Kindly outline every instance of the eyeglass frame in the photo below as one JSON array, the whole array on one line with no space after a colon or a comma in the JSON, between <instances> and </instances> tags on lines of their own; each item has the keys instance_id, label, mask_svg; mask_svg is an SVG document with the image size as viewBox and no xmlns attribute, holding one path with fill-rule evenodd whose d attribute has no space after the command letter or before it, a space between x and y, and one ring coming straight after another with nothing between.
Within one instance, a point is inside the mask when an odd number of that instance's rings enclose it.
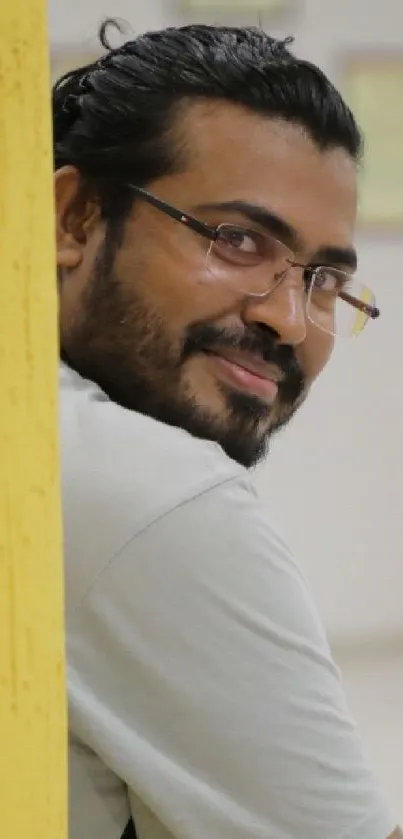
<instances>
[{"instance_id":1,"label":"eyeglass frame","mask_svg":"<svg viewBox=\"0 0 403 839\"><path fill-rule=\"evenodd\" d=\"M189 229L207 239L212 243L218 239L220 230L223 225L211 226L190 214L159 198L147 190L134 184L126 183L125 186L133 191L148 203L174 220L178 221ZM342 290L340 290L336 296L366 315L370 319L377 319L380 315L380 311L378 307L364 302ZM330 267L325 265L316 265L311 267L308 263L302 263L295 261L287 260L291 268L297 267L312 271L312 286L315 279L315 272L322 268ZM264 295L255 295L252 291L250 294L246 293L246 296L266 296L266 292ZM287 247L283 243L275 237L271 237L284 246ZM342 271L347 276L353 277L353 274ZM244 225L233 225L242 229ZM275 289L270 289L267 293L268 294ZM292 253L291 249L287 249Z\"/></svg>"}]
</instances>

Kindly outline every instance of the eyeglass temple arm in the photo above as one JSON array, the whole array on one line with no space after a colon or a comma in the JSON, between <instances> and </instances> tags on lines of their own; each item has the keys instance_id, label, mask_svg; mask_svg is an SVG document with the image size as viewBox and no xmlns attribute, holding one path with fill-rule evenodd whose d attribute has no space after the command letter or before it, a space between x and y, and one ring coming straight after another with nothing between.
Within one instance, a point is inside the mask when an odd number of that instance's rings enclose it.
<instances>
[{"instance_id":1,"label":"eyeglass temple arm","mask_svg":"<svg viewBox=\"0 0 403 839\"><path fill-rule=\"evenodd\" d=\"M172 218L187 226L195 232L212 241L217 238L217 229L211 227L192 216L178 209L158 198L144 189L132 184L127 184L128 187L134 191L146 201Z\"/></svg>"},{"instance_id":2,"label":"eyeglass temple arm","mask_svg":"<svg viewBox=\"0 0 403 839\"><path fill-rule=\"evenodd\" d=\"M339 292L339 297L369 317L376 320L380 315L380 310L376 307L359 300L359 299L355 297L350 295L344 291Z\"/></svg>"}]
</instances>

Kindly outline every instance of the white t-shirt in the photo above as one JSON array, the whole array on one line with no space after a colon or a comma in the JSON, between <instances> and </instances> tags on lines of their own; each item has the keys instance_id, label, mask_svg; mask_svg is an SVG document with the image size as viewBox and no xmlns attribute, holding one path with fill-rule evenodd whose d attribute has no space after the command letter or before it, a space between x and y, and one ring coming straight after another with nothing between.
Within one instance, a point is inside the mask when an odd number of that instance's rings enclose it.
<instances>
[{"instance_id":1,"label":"white t-shirt","mask_svg":"<svg viewBox=\"0 0 403 839\"><path fill-rule=\"evenodd\" d=\"M135 834L127 826L131 816L140 839L386 839L396 825L376 786L344 698L338 672L301 571L283 541L272 528L267 510L260 504L247 471L229 459L219 447L115 405L94 385L62 366L61 410L70 718L70 839L117 839Z\"/></svg>"}]
</instances>

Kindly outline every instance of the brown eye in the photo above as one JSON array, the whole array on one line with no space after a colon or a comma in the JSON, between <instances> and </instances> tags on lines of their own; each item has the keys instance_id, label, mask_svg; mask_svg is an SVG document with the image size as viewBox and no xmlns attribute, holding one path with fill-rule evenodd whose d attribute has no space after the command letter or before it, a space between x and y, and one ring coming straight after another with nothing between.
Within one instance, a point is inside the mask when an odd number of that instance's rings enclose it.
<instances>
[{"instance_id":1,"label":"brown eye","mask_svg":"<svg viewBox=\"0 0 403 839\"><path fill-rule=\"evenodd\" d=\"M351 276L345 272L334 268L322 267L313 271L312 274L314 278L314 288L329 294L337 295L346 287L351 278Z\"/></svg>"},{"instance_id":2,"label":"brown eye","mask_svg":"<svg viewBox=\"0 0 403 839\"><path fill-rule=\"evenodd\" d=\"M266 250L266 241L264 235L252 230L231 225L223 225L219 228L216 241L214 243L213 249L215 253L225 259L238 263L245 264L255 264L265 258Z\"/></svg>"}]
</instances>

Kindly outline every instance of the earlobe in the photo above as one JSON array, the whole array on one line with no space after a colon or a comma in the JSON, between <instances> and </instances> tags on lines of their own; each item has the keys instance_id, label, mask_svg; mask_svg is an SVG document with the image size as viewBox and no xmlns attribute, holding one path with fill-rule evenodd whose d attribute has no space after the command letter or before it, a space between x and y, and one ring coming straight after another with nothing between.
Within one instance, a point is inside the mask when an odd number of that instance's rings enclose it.
<instances>
[{"instance_id":1,"label":"earlobe","mask_svg":"<svg viewBox=\"0 0 403 839\"><path fill-rule=\"evenodd\" d=\"M65 243L61 246L57 242L57 267L64 269L73 269L79 266L81 259L81 251L72 243L63 242Z\"/></svg>"}]
</instances>

